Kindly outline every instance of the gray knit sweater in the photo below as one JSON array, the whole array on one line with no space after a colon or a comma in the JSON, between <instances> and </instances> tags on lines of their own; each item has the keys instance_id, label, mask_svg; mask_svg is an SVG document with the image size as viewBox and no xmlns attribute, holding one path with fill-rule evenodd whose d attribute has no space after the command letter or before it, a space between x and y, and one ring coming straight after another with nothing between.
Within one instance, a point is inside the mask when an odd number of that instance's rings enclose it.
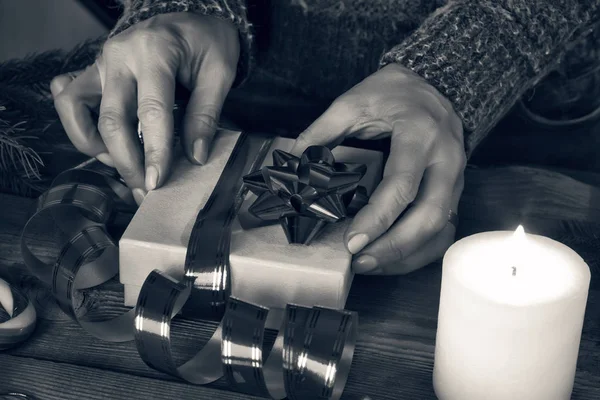
<instances>
[{"instance_id":1,"label":"gray knit sweater","mask_svg":"<svg viewBox=\"0 0 600 400\"><path fill-rule=\"evenodd\" d=\"M121 0L124 7L123 15L110 35L115 35L136 23L160 13L193 11L229 20L239 28L243 50L238 77L240 82L254 67L269 73L305 94L327 99L335 98L383 65L394 62L408 67L426 79L451 101L465 128L465 146L468 156L496 123L528 89L532 87L561 62L574 46L589 37L600 37L589 34L600 27L600 0L429 0L269 0L205 0ZM595 47L598 42L578 47Z\"/></svg>"}]
</instances>

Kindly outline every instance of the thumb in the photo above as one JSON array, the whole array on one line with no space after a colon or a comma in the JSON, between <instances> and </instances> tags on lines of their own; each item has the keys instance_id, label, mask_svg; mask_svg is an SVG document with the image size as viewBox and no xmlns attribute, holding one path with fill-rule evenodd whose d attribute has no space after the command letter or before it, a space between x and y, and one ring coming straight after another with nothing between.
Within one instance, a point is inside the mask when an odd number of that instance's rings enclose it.
<instances>
[{"instance_id":1,"label":"thumb","mask_svg":"<svg viewBox=\"0 0 600 400\"><path fill-rule=\"evenodd\" d=\"M59 75L53 78L50 84L50 90L53 97L57 96L74 80L81 74L84 70L77 71L66 73L62 75Z\"/></svg>"},{"instance_id":2,"label":"thumb","mask_svg":"<svg viewBox=\"0 0 600 400\"><path fill-rule=\"evenodd\" d=\"M305 149L311 146L326 146L331 149L340 144L350 132L356 118L355 113L347 107L340 105L341 103L334 102L327 110L304 131L298 136L290 152L294 155L299 156L303 153Z\"/></svg>"}]
</instances>

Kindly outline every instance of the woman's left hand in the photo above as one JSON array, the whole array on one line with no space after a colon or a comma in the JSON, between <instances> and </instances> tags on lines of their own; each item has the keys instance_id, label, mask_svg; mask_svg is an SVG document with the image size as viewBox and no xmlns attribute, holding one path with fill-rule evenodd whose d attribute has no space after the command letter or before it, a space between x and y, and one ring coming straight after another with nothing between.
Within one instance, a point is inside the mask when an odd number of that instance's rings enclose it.
<instances>
[{"instance_id":1,"label":"woman's left hand","mask_svg":"<svg viewBox=\"0 0 600 400\"><path fill-rule=\"evenodd\" d=\"M298 137L292 151L297 156L310 145L325 145L332 147L339 144L346 138L375 139L391 136L390 156L385 166L383 179L371 196L368 203L356 216L346 232L345 241L350 252L354 254L353 270L360 274L406 274L439 259L454 240L455 228L449 221L450 212L456 212L463 188L466 157L464 149L462 123L449 102L432 86L413 72L397 64L390 64L381 69L335 100L328 110Z\"/></svg>"}]
</instances>

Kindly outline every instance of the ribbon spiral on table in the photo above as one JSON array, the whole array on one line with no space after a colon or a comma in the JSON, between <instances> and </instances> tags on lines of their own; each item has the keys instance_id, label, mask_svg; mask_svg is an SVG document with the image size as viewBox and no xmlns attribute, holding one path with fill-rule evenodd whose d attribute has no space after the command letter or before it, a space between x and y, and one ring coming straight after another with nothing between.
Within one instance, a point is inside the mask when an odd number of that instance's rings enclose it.
<instances>
[{"instance_id":1,"label":"ribbon spiral on table","mask_svg":"<svg viewBox=\"0 0 600 400\"><path fill-rule=\"evenodd\" d=\"M24 259L31 272L49 286L60 307L91 334L103 340L115 342L134 340L140 356L149 366L195 384L207 384L225 376L236 391L277 399L340 399L352 360L357 327L357 316L354 312L317 307L309 308L291 304L287 305L284 320L272 349L267 356L263 354L263 341L268 308L248 303L232 296L228 261L231 227L247 191L242 178L252 176L265 157L273 140L264 137L242 133L213 192L196 219L188 245L183 280L179 282L158 270L152 271L142 286L136 307L123 314L100 319L89 311L79 291L105 283L118 273L118 247L106 228L120 205L134 204L130 192L113 170L75 169L67 171L57 177L49 190L40 197L36 211L24 228L21 244ZM357 177L364 175L364 167L336 164L328 150L313 148L300 159L277 151L273 155L275 166L282 170L297 165L298 179L304 179L305 169L309 170L311 178L303 184L322 196L306 196L307 191L299 191L308 210L316 210L311 204L331 204L340 219L361 203L362 190L357 188ZM208 342L193 358L178 366L172 354L170 332L171 319L182 309L187 315L222 320ZM54 254L43 253L29 240L42 232L49 234L59 243ZM315 183L314 179L326 176L313 171L346 178L336 178ZM269 183L271 190L278 180L273 178ZM318 153L325 157L319 161L316 157Z\"/></svg>"},{"instance_id":2,"label":"ribbon spiral on table","mask_svg":"<svg viewBox=\"0 0 600 400\"><path fill-rule=\"evenodd\" d=\"M0 350L5 350L13 347L25 341L31 335L35 328L36 322L36 312L34 307L24 294L23 292L14 287L4 280L0 278L0 305L4 310L0 309L0 340Z\"/></svg>"}]
</instances>

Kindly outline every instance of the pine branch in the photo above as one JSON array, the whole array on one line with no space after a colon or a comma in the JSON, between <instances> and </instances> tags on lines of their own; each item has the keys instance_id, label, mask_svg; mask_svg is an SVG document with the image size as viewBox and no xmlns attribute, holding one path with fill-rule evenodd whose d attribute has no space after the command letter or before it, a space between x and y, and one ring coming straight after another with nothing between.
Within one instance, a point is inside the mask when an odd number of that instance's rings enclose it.
<instances>
[{"instance_id":1,"label":"pine branch","mask_svg":"<svg viewBox=\"0 0 600 400\"><path fill-rule=\"evenodd\" d=\"M9 60L0 64L0 84L14 86L25 87L34 92L40 94L48 94L50 81L56 76L82 69L94 62L99 50L107 37L103 36L100 38L84 42L77 46L69 52L62 50L55 50L34 54L18 59Z\"/></svg>"},{"instance_id":2,"label":"pine branch","mask_svg":"<svg viewBox=\"0 0 600 400\"><path fill-rule=\"evenodd\" d=\"M68 144L68 139L57 115L50 92L50 82L55 76L82 69L93 63L106 37L101 37L97 39L85 42L70 51L57 50L31 55L20 59L10 60L0 64L0 192L8 192L27 196L35 195L44 190L56 172L45 167L44 160L51 161L52 149L64 142Z\"/></svg>"},{"instance_id":3,"label":"pine branch","mask_svg":"<svg viewBox=\"0 0 600 400\"><path fill-rule=\"evenodd\" d=\"M41 188L42 177L39 169L45 165L40 156L30 147L25 144L26 141L37 140L37 137L25 134L25 129L26 121L22 121L15 124L12 124L2 118L2 113L6 111L6 106L0 106L0 184L3 189L12 191L24 195L29 195L31 192Z\"/></svg>"},{"instance_id":4,"label":"pine branch","mask_svg":"<svg viewBox=\"0 0 600 400\"><path fill-rule=\"evenodd\" d=\"M0 84L0 106L4 106L4 111L0 113L0 118L12 126L23 121L27 121L27 129L28 135L39 137L47 142L52 141L59 141L63 138L66 139L65 134L53 104L53 100L50 95L41 95L31 90L27 87L23 87Z\"/></svg>"}]
</instances>

